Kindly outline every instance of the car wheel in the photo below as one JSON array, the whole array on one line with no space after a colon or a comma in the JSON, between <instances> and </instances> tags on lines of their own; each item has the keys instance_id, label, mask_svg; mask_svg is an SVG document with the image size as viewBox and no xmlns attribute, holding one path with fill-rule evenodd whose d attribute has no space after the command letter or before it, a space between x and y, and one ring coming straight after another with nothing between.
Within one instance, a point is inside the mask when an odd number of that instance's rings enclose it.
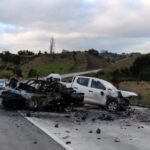
<instances>
[{"instance_id":1,"label":"car wheel","mask_svg":"<svg viewBox=\"0 0 150 150\"><path fill-rule=\"evenodd\" d=\"M114 100L110 100L107 104L107 107L108 111L113 112L115 112L119 110L119 106L118 102Z\"/></svg>"},{"instance_id":2,"label":"car wheel","mask_svg":"<svg viewBox=\"0 0 150 150\"><path fill-rule=\"evenodd\" d=\"M64 108L65 112L71 112L73 110L73 106L71 105L69 106L68 106Z\"/></svg>"},{"instance_id":3,"label":"car wheel","mask_svg":"<svg viewBox=\"0 0 150 150\"><path fill-rule=\"evenodd\" d=\"M30 110L37 110L38 108L38 104L37 100L33 99L31 100L29 100L27 106Z\"/></svg>"}]
</instances>

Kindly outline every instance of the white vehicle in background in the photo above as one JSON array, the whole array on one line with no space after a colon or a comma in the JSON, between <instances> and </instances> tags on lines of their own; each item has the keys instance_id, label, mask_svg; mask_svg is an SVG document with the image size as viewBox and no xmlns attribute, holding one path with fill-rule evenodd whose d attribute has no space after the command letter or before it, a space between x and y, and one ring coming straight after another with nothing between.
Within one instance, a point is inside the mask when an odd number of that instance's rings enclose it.
<instances>
[{"instance_id":1,"label":"white vehicle in background","mask_svg":"<svg viewBox=\"0 0 150 150\"><path fill-rule=\"evenodd\" d=\"M0 90L5 90L8 83L8 80L6 79L0 79Z\"/></svg>"},{"instance_id":2,"label":"white vehicle in background","mask_svg":"<svg viewBox=\"0 0 150 150\"><path fill-rule=\"evenodd\" d=\"M0 79L0 96L2 92L8 89L8 84L9 84L7 79Z\"/></svg>"},{"instance_id":3,"label":"white vehicle in background","mask_svg":"<svg viewBox=\"0 0 150 150\"><path fill-rule=\"evenodd\" d=\"M53 79L57 81L61 81L62 79L61 75L60 74L52 73L50 74L47 76L46 75L46 80L51 79Z\"/></svg>"},{"instance_id":4,"label":"white vehicle in background","mask_svg":"<svg viewBox=\"0 0 150 150\"><path fill-rule=\"evenodd\" d=\"M120 90L107 81L100 79L92 77L82 76L76 76L75 78L74 76L72 83L68 83L62 82L64 84L68 87L73 88L75 91L84 93L84 103L86 103L100 105L106 106L109 111L117 111L121 109L127 109L129 105L129 100L130 98L138 96L136 93L127 91Z\"/></svg>"}]
</instances>

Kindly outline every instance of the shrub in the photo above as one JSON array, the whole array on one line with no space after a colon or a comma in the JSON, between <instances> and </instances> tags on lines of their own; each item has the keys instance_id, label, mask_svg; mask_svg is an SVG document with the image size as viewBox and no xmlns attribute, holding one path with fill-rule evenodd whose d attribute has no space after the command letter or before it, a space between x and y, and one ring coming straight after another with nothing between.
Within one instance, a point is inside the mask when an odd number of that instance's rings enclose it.
<instances>
[{"instance_id":1,"label":"shrub","mask_svg":"<svg viewBox=\"0 0 150 150\"><path fill-rule=\"evenodd\" d=\"M37 76L37 70L31 68L28 73L28 77L33 77Z\"/></svg>"},{"instance_id":2,"label":"shrub","mask_svg":"<svg viewBox=\"0 0 150 150\"><path fill-rule=\"evenodd\" d=\"M0 78L4 78L9 79L13 74L13 72L12 71L4 70L0 72Z\"/></svg>"}]
</instances>

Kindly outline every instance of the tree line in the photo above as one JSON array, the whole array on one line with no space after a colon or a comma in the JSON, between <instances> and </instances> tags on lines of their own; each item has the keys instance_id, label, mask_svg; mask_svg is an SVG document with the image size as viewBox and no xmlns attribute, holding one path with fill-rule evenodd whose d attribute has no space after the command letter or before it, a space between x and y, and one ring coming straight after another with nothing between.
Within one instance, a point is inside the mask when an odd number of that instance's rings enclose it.
<instances>
[{"instance_id":1,"label":"tree line","mask_svg":"<svg viewBox=\"0 0 150 150\"><path fill-rule=\"evenodd\" d=\"M146 55L141 55L137 58L136 59L131 67L127 68L116 69L116 70L111 73L111 80L114 82L119 82L123 80L137 80L142 81L140 80L146 81L150 81L150 54L144 54Z\"/></svg>"}]
</instances>

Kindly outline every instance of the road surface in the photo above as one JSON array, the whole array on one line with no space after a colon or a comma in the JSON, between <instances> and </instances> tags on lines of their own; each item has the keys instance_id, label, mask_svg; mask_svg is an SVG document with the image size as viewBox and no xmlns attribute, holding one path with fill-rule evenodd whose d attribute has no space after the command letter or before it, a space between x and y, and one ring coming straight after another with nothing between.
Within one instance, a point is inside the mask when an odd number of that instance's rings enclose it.
<instances>
[{"instance_id":1,"label":"road surface","mask_svg":"<svg viewBox=\"0 0 150 150\"><path fill-rule=\"evenodd\" d=\"M68 113L61 113L39 112L32 112L31 117L27 118L30 121L43 130L44 132L54 134L61 140L65 143L70 142L69 146L76 150L150 150L150 146L149 142L150 136L150 109L137 107L130 115L127 113L122 112L115 114L100 109L100 108L85 107L76 111ZM97 133L97 129L100 129L100 134ZM56 128L56 124L58 125ZM26 114L26 112L23 113Z\"/></svg>"},{"instance_id":2,"label":"road surface","mask_svg":"<svg viewBox=\"0 0 150 150\"><path fill-rule=\"evenodd\" d=\"M8 111L4 110L0 105L0 150L66 150L63 148L57 143L42 131L29 122L18 113L19 112L13 111Z\"/></svg>"}]
</instances>

